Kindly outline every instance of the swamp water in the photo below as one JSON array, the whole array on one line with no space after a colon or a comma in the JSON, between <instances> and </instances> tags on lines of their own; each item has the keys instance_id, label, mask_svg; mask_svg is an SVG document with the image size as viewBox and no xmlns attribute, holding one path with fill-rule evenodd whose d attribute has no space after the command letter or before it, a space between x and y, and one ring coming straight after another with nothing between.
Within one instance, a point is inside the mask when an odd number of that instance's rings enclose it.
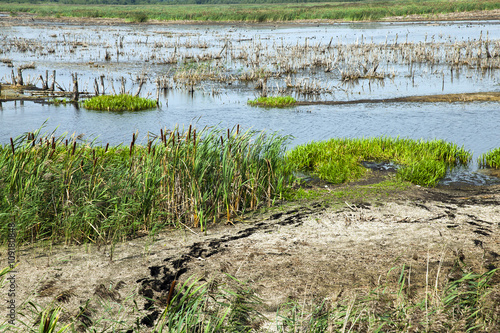
<instances>
[{"instance_id":1,"label":"swamp water","mask_svg":"<svg viewBox=\"0 0 500 333\"><path fill-rule=\"evenodd\" d=\"M36 129L43 125L46 132L85 134L82 138L104 144L129 144L133 133L138 132L138 141L147 142L148 135L156 136L163 128L216 126L231 128L239 124L242 128L268 131L293 136L289 147L311 141L339 137L397 136L418 139L442 139L462 145L474 152L474 161L470 168L453 170L441 183L491 184L499 181L477 169L476 158L481 154L500 145L500 106L498 102L442 103L369 103L342 105L314 105L283 108L260 108L247 105L247 100L256 98L265 90L268 95L291 95L301 101L328 100L339 101L472 92L494 92L500 90L500 24L496 22L448 22L441 24L419 23L375 23L252 25L115 25L107 26L58 24L36 21L26 25L0 25L0 81L5 84L11 81L12 70L24 65L33 65L23 71L24 82L41 87L40 75L56 70L56 83L68 92L72 89L71 73L78 73L80 91L95 93L96 88L109 94L123 90L134 94L138 89L140 80L144 82L139 94L143 97L159 98L160 107L149 111L113 113L86 110L70 104L57 106L29 101L2 102L0 114L0 143L7 144L11 138Z\"/></svg>"}]
</instances>

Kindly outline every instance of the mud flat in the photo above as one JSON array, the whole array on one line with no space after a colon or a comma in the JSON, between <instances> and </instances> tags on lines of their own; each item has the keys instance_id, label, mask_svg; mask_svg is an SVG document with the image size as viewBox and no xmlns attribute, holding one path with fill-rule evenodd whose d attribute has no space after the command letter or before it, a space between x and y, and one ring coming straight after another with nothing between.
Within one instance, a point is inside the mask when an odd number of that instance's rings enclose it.
<instances>
[{"instance_id":1,"label":"mud flat","mask_svg":"<svg viewBox=\"0 0 500 333\"><path fill-rule=\"evenodd\" d=\"M144 236L111 246L86 245L45 247L41 244L23 247L19 252L18 283L18 301L29 300L40 305L54 303L63 307L62 322L74 321L76 327L104 325L103 318L112 318L120 322L116 327L127 328L137 323L137 332L147 332L163 310L172 282L181 283L193 276L215 284L228 282L232 276L242 281L263 300L259 310L267 319L260 319L255 331L276 331L276 312L286 303L310 304L322 299L332 306L358 298L377 288L396 282L402 269L410 275L406 291L414 298L432 290L436 293L446 284L471 271L482 273L500 267L500 186L423 188L411 185L387 186L386 174L380 177L348 185L336 186L321 183L307 187L312 198L285 203L252 215L244 216L228 225L211 226L205 234L190 229L165 231L154 237ZM493 287L492 297L500 296L499 279L497 275L490 282Z\"/></svg>"}]
</instances>

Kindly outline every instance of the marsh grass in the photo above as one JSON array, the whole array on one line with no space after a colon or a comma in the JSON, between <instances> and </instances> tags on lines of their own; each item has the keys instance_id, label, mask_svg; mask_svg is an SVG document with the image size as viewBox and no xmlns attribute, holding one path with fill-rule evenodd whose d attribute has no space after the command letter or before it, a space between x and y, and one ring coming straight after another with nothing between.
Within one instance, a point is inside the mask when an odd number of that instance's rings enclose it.
<instances>
[{"instance_id":1,"label":"marsh grass","mask_svg":"<svg viewBox=\"0 0 500 333\"><path fill-rule=\"evenodd\" d=\"M234 283L219 285L212 283L201 283L194 279L188 279L181 287L174 291L175 295L164 310L155 327L155 332L190 332L194 331L213 332L250 332L264 318L257 309L262 304L262 300L246 285L233 277L229 277Z\"/></svg>"},{"instance_id":2,"label":"marsh grass","mask_svg":"<svg viewBox=\"0 0 500 333\"><path fill-rule=\"evenodd\" d=\"M491 150L486 153L482 154L478 159L479 166L483 168L488 167L498 169L500 169L500 148L496 148Z\"/></svg>"},{"instance_id":3,"label":"marsh grass","mask_svg":"<svg viewBox=\"0 0 500 333\"><path fill-rule=\"evenodd\" d=\"M271 205L273 201L281 196L289 180L289 172L286 166L282 163L287 137L251 131L239 132L239 126L234 130L206 129L199 131L191 128L184 130L175 129L161 134L145 146L135 145L136 137L135 133L129 146L96 146L91 142L78 143L75 137L56 137L52 134L41 135L40 130L21 136L0 148L0 213L2 240L7 241L7 222L15 221L18 228L17 239L18 243L39 241L60 242L106 242L123 239L141 232L152 232L166 226L178 227L186 225L204 230L208 224L221 220L230 221L242 212L255 209L263 204Z\"/></svg>"},{"instance_id":4,"label":"marsh grass","mask_svg":"<svg viewBox=\"0 0 500 333\"><path fill-rule=\"evenodd\" d=\"M243 4L185 5L166 5L162 4L144 5L84 5L66 4L62 5L54 4L22 4L6 3L0 4L0 11L11 12L26 12L44 16L90 17L117 18L139 22L146 20L175 21L183 20L198 21L236 21L261 22L328 19L326 20L375 20L390 16L429 15L467 11L499 9L500 5L497 0L462 0L453 2L436 0L422 2L417 0L403 0L396 3L384 1L364 1L348 2L285 4Z\"/></svg>"},{"instance_id":5,"label":"marsh grass","mask_svg":"<svg viewBox=\"0 0 500 333\"><path fill-rule=\"evenodd\" d=\"M127 94L120 94L118 95L102 95L93 97L82 102L82 106L87 109L103 111L137 111L151 109L157 107L156 101L144 98L138 96L134 96Z\"/></svg>"},{"instance_id":6,"label":"marsh grass","mask_svg":"<svg viewBox=\"0 0 500 333\"><path fill-rule=\"evenodd\" d=\"M254 100L250 100L249 99L248 104L252 106L278 107L282 107L293 106L296 102L295 98L294 98L290 96L276 96L274 97L260 97Z\"/></svg>"},{"instance_id":7,"label":"marsh grass","mask_svg":"<svg viewBox=\"0 0 500 333\"><path fill-rule=\"evenodd\" d=\"M497 273L496 269L480 274L472 272L463 272L460 279L453 281L449 281L439 289L435 286L428 285L428 292L415 295L411 287L411 269L406 264L389 270L387 282L365 294L352 295L333 301L329 299L321 299L308 303L291 302L280 307L277 314L277 332L405 332L410 331L421 332L486 332L499 331L499 324L495 301L498 290L498 284L491 284L492 277Z\"/></svg>"},{"instance_id":8,"label":"marsh grass","mask_svg":"<svg viewBox=\"0 0 500 333\"><path fill-rule=\"evenodd\" d=\"M438 272L436 277L426 274L424 285L419 285L418 280L411 266L403 263L388 270L386 276L381 276L377 287L364 291L358 291L330 297L286 302L278 306L274 323L260 313L266 304L249 285L229 275L224 282L202 282L194 277L189 278L180 286L173 284L163 312L155 323L153 332L287 332L404 332L408 331L423 332L497 332L500 328L497 299L500 293L497 275L498 269L477 273L467 268L465 264L458 264L454 267L458 275L453 279ZM67 314L63 308L47 305L44 309L28 301L26 305L31 311L22 311L23 320L21 327L0 326L14 332L30 331L47 333L81 330L80 314ZM115 331L136 331L125 320L115 320L132 314L140 316L135 309L129 309L134 302L128 302L112 304L101 299L104 312L85 328L89 331L99 331L105 329ZM96 300L88 300L80 310L85 311L96 306ZM64 317L64 323L59 319Z\"/></svg>"},{"instance_id":9,"label":"marsh grass","mask_svg":"<svg viewBox=\"0 0 500 333\"><path fill-rule=\"evenodd\" d=\"M349 139L337 138L321 142L314 142L298 146L287 153L287 161L293 169L309 172L324 180L337 184L358 179L366 175L367 169L360 164L364 161L393 162L399 164L398 175L403 179L419 185L428 186L435 186L441 178L445 176L448 169L458 165L467 165L472 156L470 152L454 144L445 142L441 140L433 140L429 141L382 137L377 138Z\"/></svg>"}]
</instances>

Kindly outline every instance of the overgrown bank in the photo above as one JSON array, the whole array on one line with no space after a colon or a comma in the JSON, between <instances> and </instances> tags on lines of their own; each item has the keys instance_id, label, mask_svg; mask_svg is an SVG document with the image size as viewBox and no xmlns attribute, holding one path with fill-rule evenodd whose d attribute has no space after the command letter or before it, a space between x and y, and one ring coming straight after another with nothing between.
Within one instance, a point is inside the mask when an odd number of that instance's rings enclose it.
<instances>
[{"instance_id":1,"label":"overgrown bank","mask_svg":"<svg viewBox=\"0 0 500 333\"><path fill-rule=\"evenodd\" d=\"M39 130L25 135L0 148L0 206L2 225L2 240L6 240L8 222L16 222L18 229L18 242L34 242L40 240L55 242L113 242L142 233L154 233L166 226L206 229L208 224L223 220L228 222L248 211L283 199L296 197L292 188L294 181L293 172L300 171L311 173L334 184L352 181L368 175L363 162L391 162L397 164L400 179L424 186L435 186L448 170L458 165L467 165L472 158L470 152L453 144L438 140L430 141L386 138L356 139L336 139L299 146L285 153L288 138L273 134L239 131L239 127L232 130L208 129L198 131L191 128L185 130L161 131L160 136L149 138L147 146L137 145L135 133L129 146L100 146L86 142L78 142L76 137L41 135ZM485 167L498 167L498 151L494 150L480 158Z\"/></svg>"}]
</instances>

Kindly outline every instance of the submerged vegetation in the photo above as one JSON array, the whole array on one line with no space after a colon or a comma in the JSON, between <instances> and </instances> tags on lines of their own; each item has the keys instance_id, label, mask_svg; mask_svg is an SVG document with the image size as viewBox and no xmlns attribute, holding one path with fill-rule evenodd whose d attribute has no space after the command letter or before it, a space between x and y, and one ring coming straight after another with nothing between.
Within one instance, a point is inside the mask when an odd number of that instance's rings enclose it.
<instances>
[{"instance_id":1,"label":"submerged vegetation","mask_svg":"<svg viewBox=\"0 0 500 333\"><path fill-rule=\"evenodd\" d=\"M122 94L118 95L105 95L95 96L89 99L85 100L82 104L84 108L93 110L108 111L137 111L150 109L156 107L157 105L156 101L144 98L138 96L134 96L127 94Z\"/></svg>"},{"instance_id":2,"label":"submerged vegetation","mask_svg":"<svg viewBox=\"0 0 500 333\"><path fill-rule=\"evenodd\" d=\"M249 99L248 104L254 106L261 106L278 107L293 106L296 102L295 98L294 98L290 96L278 96L276 97L260 97L254 100L250 100Z\"/></svg>"},{"instance_id":3,"label":"submerged vegetation","mask_svg":"<svg viewBox=\"0 0 500 333\"><path fill-rule=\"evenodd\" d=\"M399 164L398 174L403 179L419 185L430 186L435 186L440 179L446 174L447 169L459 165L466 165L471 160L472 154L463 148L456 147L457 145L439 140L430 141L381 137L383 138L355 139L341 139L337 138L321 142L315 142L299 146L295 148L287 154L287 159L293 169L311 172L322 179L335 183L341 183L365 176L368 170L360 163L365 161L392 162Z\"/></svg>"},{"instance_id":4,"label":"submerged vegetation","mask_svg":"<svg viewBox=\"0 0 500 333\"><path fill-rule=\"evenodd\" d=\"M74 136L70 138L39 135L40 131L29 133L0 148L0 208L2 240L7 240L7 221L16 221L18 228L18 242L45 240L53 242L109 241L122 239L143 232L154 232L164 226L191 226L204 230L208 223L223 219L229 221L246 210L254 209L263 204L269 204L282 193L288 180L288 171L282 162L287 137L249 131L240 133L239 127L231 131L211 130L195 131L191 127L185 131L176 130L162 134L144 146L135 145L136 137L135 133L130 146L101 147L88 143L79 144Z\"/></svg>"},{"instance_id":5,"label":"submerged vegetation","mask_svg":"<svg viewBox=\"0 0 500 333\"><path fill-rule=\"evenodd\" d=\"M119 18L135 22L145 22L149 20L172 21L188 20L199 21L247 21L252 22L310 20L324 19L329 20L376 20L391 16L424 15L428 16L440 13L450 13L480 10L490 10L500 8L500 2L493 0L464 0L451 2L447 1L433 0L423 2L415 0L403 0L395 2L379 1L367 1L318 3L262 4L245 4L245 3L218 5L209 4L189 5L183 4L169 5L163 4L119 5L113 4L104 6L99 4L84 5L70 4L61 5L48 3L0 3L0 11L15 13L24 12L35 14L40 16L106 18Z\"/></svg>"}]
</instances>

